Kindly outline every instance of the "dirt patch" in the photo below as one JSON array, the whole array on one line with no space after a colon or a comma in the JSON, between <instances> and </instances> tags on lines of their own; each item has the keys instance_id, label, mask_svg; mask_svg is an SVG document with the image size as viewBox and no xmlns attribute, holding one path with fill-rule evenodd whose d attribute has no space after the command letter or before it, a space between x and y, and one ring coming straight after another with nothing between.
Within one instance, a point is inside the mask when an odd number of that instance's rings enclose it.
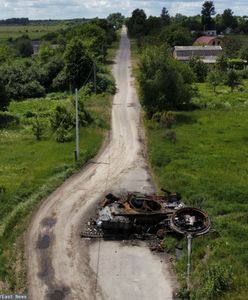
<instances>
[{"instance_id":1,"label":"dirt patch","mask_svg":"<svg viewBox=\"0 0 248 300\"><path fill-rule=\"evenodd\" d=\"M50 244L50 237L49 235L45 235L40 237L39 238L37 242L37 248L43 250L41 249L45 249L49 248Z\"/></svg>"},{"instance_id":2,"label":"dirt patch","mask_svg":"<svg viewBox=\"0 0 248 300\"><path fill-rule=\"evenodd\" d=\"M41 226L52 228L56 223L56 219L51 217L50 218L46 218L42 220L41 224L43 225Z\"/></svg>"},{"instance_id":3,"label":"dirt patch","mask_svg":"<svg viewBox=\"0 0 248 300\"><path fill-rule=\"evenodd\" d=\"M65 299L65 297L69 295L70 291L70 289L66 287L62 287L64 288L56 288L48 293L47 296L48 300L61 300Z\"/></svg>"}]
</instances>

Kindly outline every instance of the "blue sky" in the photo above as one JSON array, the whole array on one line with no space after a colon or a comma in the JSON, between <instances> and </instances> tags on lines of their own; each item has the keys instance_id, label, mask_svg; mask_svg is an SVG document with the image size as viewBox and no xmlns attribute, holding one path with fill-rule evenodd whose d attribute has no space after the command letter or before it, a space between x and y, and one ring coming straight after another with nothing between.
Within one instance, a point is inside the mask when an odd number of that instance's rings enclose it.
<instances>
[{"instance_id":1,"label":"blue sky","mask_svg":"<svg viewBox=\"0 0 248 300\"><path fill-rule=\"evenodd\" d=\"M4 19L12 17L27 17L31 19L66 19L80 17L90 18L98 16L99 17L105 17L114 12L120 12L126 16L129 16L134 9L139 8L144 9L148 16L151 15L159 15L163 6L167 7L171 15L175 15L177 13L181 13L187 15L194 15L200 13L203 1L183 0L185 1L173 0L162 1L160 0L132 0L121 1L119 0L42 0L0 0L0 19ZM248 15L248 9L247 0L232 1L230 0L217 0L214 1L217 12L222 13L225 8L230 8L238 15Z\"/></svg>"}]
</instances>

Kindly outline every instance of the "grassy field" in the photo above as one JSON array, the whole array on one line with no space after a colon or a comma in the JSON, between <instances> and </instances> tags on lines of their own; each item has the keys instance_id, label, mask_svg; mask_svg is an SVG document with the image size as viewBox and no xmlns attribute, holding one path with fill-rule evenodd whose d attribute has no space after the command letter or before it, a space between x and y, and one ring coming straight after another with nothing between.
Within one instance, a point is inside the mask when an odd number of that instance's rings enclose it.
<instances>
[{"instance_id":1,"label":"grassy field","mask_svg":"<svg viewBox=\"0 0 248 300\"><path fill-rule=\"evenodd\" d=\"M148 143L148 151L151 165L158 189L163 188L173 191L181 192L185 203L196 206L208 211L213 223L213 231L206 236L195 239L193 243L193 271L191 280L192 290L192 299L247 299L248 285L248 255L247 251L248 245L248 155L247 151L248 143L248 108L244 104L246 96L238 93L231 93L224 90L218 90L220 94L215 97L205 84L199 84L199 96L194 101L202 104L205 109L192 112L175 113L177 121L171 130L176 134L176 141L168 140L167 130L158 123L146 120ZM165 245L170 252L174 253L176 244L182 245L185 256L183 260L175 263L179 279L183 284L185 280L184 274L186 263L186 241L173 238L165 238ZM223 110L223 103L229 103Z\"/></svg>"},{"instance_id":2,"label":"grassy field","mask_svg":"<svg viewBox=\"0 0 248 300\"><path fill-rule=\"evenodd\" d=\"M60 29L64 29L69 26L63 23L58 23L60 24L42 25L28 25L24 26L20 25L13 25L5 26L1 25L0 28L0 44L5 42L10 38L16 39L16 38L25 34L30 35L28 36L32 39L39 39L46 34L50 32L54 32L60 30Z\"/></svg>"},{"instance_id":3,"label":"grassy field","mask_svg":"<svg viewBox=\"0 0 248 300\"><path fill-rule=\"evenodd\" d=\"M209 85L205 83L197 84L197 91L198 89L197 95L193 98L193 102L202 109L211 109L209 110L222 109L227 110L232 108L247 109L248 107L248 80L243 80L241 85L237 90L236 88L232 94L230 91L230 87L225 86L221 85L216 88L216 94L213 90Z\"/></svg>"}]
</instances>

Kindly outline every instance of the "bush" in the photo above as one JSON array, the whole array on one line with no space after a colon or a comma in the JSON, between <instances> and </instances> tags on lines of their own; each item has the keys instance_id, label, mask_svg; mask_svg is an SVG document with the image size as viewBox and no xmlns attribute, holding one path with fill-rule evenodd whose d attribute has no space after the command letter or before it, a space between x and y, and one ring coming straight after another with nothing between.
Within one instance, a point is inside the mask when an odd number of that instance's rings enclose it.
<instances>
[{"instance_id":1,"label":"bush","mask_svg":"<svg viewBox=\"0 0 248 300\"><path fill-rule=\"evenodd\" d=\"M203 276L202 283L203 284L202 288L195 292L194 295L193 299L217 299L223 294L227 291L231 289L233 279L233 275L230 266L224 266L219 263L220 264L215 264L208 267L205 272Z\"/></svg>"},{"instance_id":2,"label":"bush","mask_svg":"<svg viewBox=\"0 0 248 300\"><path fill-rule=\"evenodd\" d=\"M200 58L196 57L192 57L189 62L189 65L190 67L193 71L196 77L198 82L204 82L207 76L208 72L208 68L207 66Z\"/></svg>"},{"instance_id":3,"label":"bush","mask_svg":"<svg viewBox=\"0 0 248 300\"><path fill-rule=\"evenodd\" d=\"M35 81L32 81L23 85L21 90L21 94L23 98L28 98L43 97L45 94L45 89L38 81L34 80Z\"/></svg>"},{"instance_id":4,"label":"bush","mask_svg":"<svg viewBox=\"0 0 248 300\"><path fill-rule=\"evenodd\" d=\"M28 37L21 37L17 39L15 43L15 46L17 50L19 56L20 55L22 57L30 57L33 53L33 48L31 42Z\"/></svg>"},{"instance_id":5,"label":"bush","mask_svg":"<svg viewBox=\"0 0 248 300\"><path fill-rule=\"evenodd\" d=\"M113 78L110 75L106 74L97 74L97 92L101 93L104 92L108 92L112 94L114 94L116 90L115 82Z\"/></svg>"},{"instance_id":6,"label":"bush","mask_svg":"<svg viewBox=\"0 0 248 300\"><path fill-rule=\"evenodd\" d=\"M27 111L22 115L26 118L32 118L36 116L37 116L37 114L30 111Z\"/></svg>"},{"instance_id":7,"label":"bush","mask_svg":"<svg viewBox=\"0 0 248 300\"><path fill-rule=\"evenodd\" d=\"M67 129L62 126L60 127L56 130L56 135L55 140L58 142L62 143L66 142L70 142L71 141L73 136L71 131L72 129L73 128L69 128Z\"/></svg>"},{"instance_id":8,"label":"bush","mask_svg":"<svg viewBox=\"0 0 248 300\"><path fill-rule=\"evenodd\" d=\"M35 120L32 123L32 128L31 128L34 135L37 141L40 141L42 136L44 132L44 125L38 117L36 116Z\"/></svg>"},{"instance_id":9,"label":"bush","mask_svg":"<svg viewBox=\"0 0 248 300\"><path fill-rule=\"evenodd\" d=\"M7 96L5 87L3 82L0 77L0 110L6 110L7 107L10 101L8 97Z\"/></svg>"},{"instance_id":10,"label":"bush","mask_svg":"<svg viewBox=\"0 0 248 300\"><path fill-rule=\"evenodd\" d=\"M57 106L50 120L52 130L56 131L57 130L62 127L63 128L66 130L75 126L75 122L71 113L63 106Z\"/></svg>"},{"instance_id":11,"label":"bush","mask_svg":"<svg viewBox=\"0 0 248 300\"><path fill-rule=\"evenodd\" d=\"M163 112L161 116L160 121L162 125L169 129L171 128L174 123L175 125L176 119L175 115L171 112Z\"/></svg>"},{"instance_id":12,"label":"bush","mask_svg":"<svg viewBox=\"0 0 248 300\"><path fill-rule=\"evenodd\" d=\"M165 133L165 137L167 140L173 142L171 143L176 143L176 132L171 130L167 130Z\"/></svg>"},{"instance_id":13,"label":"bush","mask_svg":"<svg viewBox=\"0 0 248 300\"><path fill-rule=\"evenodd\" d=\"M53 79L52 84L52 89L56 91L65 91L69 89L69 83L67 75L65 71L65 69L64 69Z\"/></svg>"},{"instance_id":14,"label":"bush","mask_svg":"<svg viewBox=\"0 0 248 300\"><path fill-rule=\"evenodd\" d=\"M20 121L18 117L15 115L11 114L7 112L0 112L0 129L2 128L6 128L19 125Z\"/></svg>"}]
</instances>

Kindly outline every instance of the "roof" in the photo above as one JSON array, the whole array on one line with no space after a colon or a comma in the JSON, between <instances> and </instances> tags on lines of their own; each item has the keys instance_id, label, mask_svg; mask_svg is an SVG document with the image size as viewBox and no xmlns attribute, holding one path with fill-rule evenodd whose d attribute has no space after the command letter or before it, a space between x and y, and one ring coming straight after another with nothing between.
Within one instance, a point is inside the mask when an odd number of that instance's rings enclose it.
<instances>
[{"instance_id":1,"label":"roof","mask_svg":"<svg viewBox=\"0 0 248 300\"><path fill-rule=\"evenodd\" d=\"M187 50L191 51L200 50L222 50L222 47L220 46L175 46L175 49L176 51L181 50Z\"/></svg>"},{"instance_id":2,"label":"roof","mask_svg":"<svg viewBox=\"0 0 248 300\"><path fill-rule=\"evenodd\" d=\"M208 44L210 43L218 37L215 36L202 36L198 38L194 43L204 44Z\"/></svg>"}]
</instances>

